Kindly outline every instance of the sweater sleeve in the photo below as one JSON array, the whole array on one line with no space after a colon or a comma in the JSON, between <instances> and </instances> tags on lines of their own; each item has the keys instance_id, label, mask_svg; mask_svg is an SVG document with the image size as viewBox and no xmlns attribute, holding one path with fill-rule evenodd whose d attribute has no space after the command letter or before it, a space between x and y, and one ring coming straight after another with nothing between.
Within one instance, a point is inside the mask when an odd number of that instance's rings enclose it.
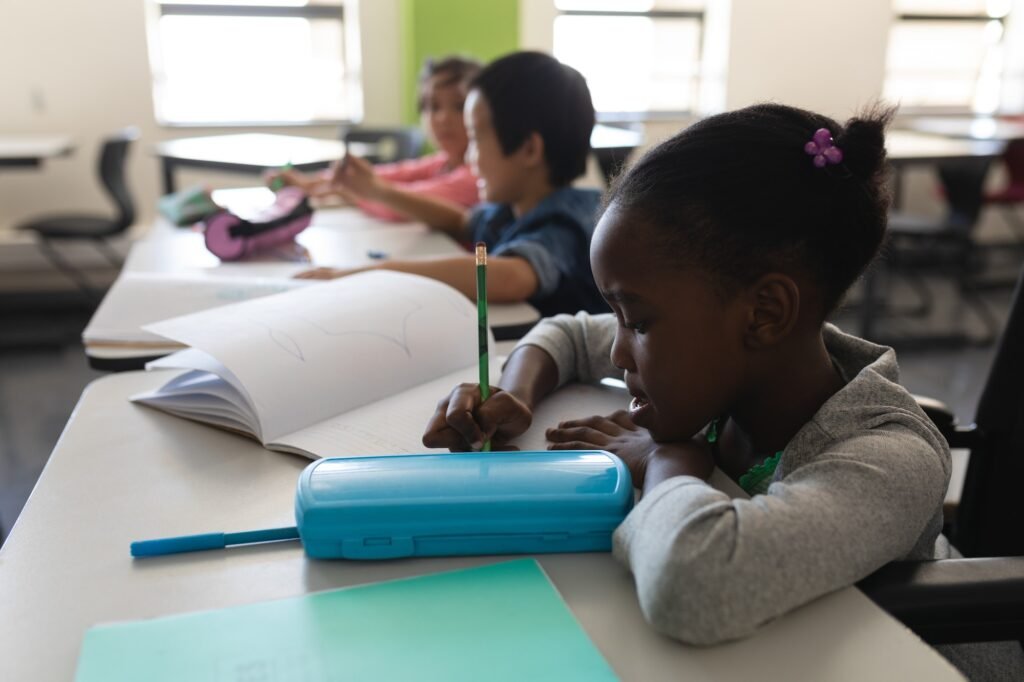
<instances>
[{"instance_id":1,"label":"sweater sleeve","mask_svg":"<svg viewBox=\"0 0 1024 682\"><path fill-rule=\"evenodd\" d=\"M410 181L393 181L396 187L405 191L448 201L466 208L473 206L479 201L476 179L469 167L464 165L449 172L425 179ZM383 220L394 221L410 221L408 216L384 204L366 200L360 200L356 203L364 213Z\"/></svg>"},{"instance_id":2,"label":"sweater sleeve","mask_svg":"<svg viewBox=\"0 0 1024 682\"><path fill-rule=\"evenodd\" d=\"M667 479L646 495L614 534L613 551L634 573L641 608L647 620L660 632L688 643L708 645L749 635L762 624L827 593L850 585L888 562L906 556L933 519L949 475L936 448L896 415L893 421L837 441L769 488L768 494L746 499L732 499L696 478L684 476Z\"/></svg>"},{"instance_id":3,"label":"sweater sleeve","mask_svg":"<svg viewBox=\"0 0 1024 682\"><path fill-rule=\"evenodd\" d=\"M554 360L558 369L558 388L570 382L595 383L606 377L622 378L623 372L612 364L610 355L617 324L613 314L592 315L581 311L575 315L563 314L541 320L517 345L534 345L547 352Z\"/></svg>"}]
</instances>

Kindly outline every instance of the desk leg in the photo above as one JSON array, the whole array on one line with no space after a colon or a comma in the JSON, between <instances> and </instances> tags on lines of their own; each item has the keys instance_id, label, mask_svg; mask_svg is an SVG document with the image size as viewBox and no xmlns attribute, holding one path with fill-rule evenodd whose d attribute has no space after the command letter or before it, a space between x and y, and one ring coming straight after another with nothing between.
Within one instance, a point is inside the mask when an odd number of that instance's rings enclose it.
<instances>
[{"instance_id":1,"label":"desk leg","mask_svg":"<svg viewBox=\"0 0 1024 682\"><path fill-rule=\"evenodd\" d=\"M164 157L161 160L161 164L163 187L163 191L164 195L173 193L175 191L174 172L174 160Z\"/></svg>"}]
</instances>

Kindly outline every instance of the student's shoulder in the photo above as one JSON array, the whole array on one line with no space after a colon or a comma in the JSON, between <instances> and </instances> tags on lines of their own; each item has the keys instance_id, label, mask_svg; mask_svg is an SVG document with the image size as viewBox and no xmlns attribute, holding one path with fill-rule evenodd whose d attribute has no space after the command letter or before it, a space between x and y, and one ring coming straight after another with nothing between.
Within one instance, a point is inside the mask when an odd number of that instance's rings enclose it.
<instances>
[{"instance_id":1,"label":"student's shoulder","mask_svg":"<svg viewBox=\"0 0 1024 682\"><path fill-rule=\"evenodd\" d=\"M899 382L895 355L891 348L880 346L844 333L829 324L824 331L823 338L834 364L847 383L820 407L809 423L796 435L786 451L790 466L820 461L824 458L855 459L881 467L912 470L919 467L947 470L949 466L949 450L944 438L913 397Z\"/></svg>"},{"instance_id":2,"label":"student's shoulder","mask_svg":"<svg viewBox=\"0 0 1024 682\"><path fill-rule=\"evenodd\" d=\"M601 204L601 192L595 189L567 187L554 191L538 204L521 222L521 230L537 230L543 228L560 228L570 231L581 231L589 238L597 221Z\"/></svg>"}]
</instances>

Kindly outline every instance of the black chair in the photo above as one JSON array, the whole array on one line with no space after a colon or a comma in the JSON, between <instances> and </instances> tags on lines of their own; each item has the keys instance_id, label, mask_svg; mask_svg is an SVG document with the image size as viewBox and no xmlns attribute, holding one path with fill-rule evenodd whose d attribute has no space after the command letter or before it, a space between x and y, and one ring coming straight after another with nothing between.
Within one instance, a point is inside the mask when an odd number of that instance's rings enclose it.
<instances>
[{"instance_id":1,"label":"black chair","mask_svg":"<svg viewBox=\"0 0 1024 682\"><path fill-rule=\"evenodd\" d=\"M974 234L984 203L984 182L992 162L988 159L972 159L941 164L937 168L946 203L946 212L940 219L897 212L890 213L887 240L879 265L890 275L903 276L918 298L918 304L908 309L887 311L893 314L914 317L927 317L934 309L934 296L924 280L926 275L937 275L951 278L956 283L960 295L982 322L986 331L979 343L990 343L998 335L999 322L978 292L983 287L979 275L985 270L985 252L975 243ZM944 338L964 340L964 334L951 334ZM935 342L941 338L933 335L926 341Z\"/></svg>"},{"instance_id":2,"label":"black chair","mask_svg":"<svg viewBox=\"0 0 1024 682\"><path fill-rule=\"evenodd\" d=\"M974 422L968 426L958 425L950 410L936 400L922 405L953 447L971 450L963 491L947 535L954 546L969 558L919 562L893 562L857 585L872 599L931 644L983 641L1024 640L1024 502L1020 491L1024 477L1024 273L1022 269L1014 295L1008 320L999 340L994 359L981 396Z\"/></svg>"},{"instance_id":3,"label":"black chair","mask_svg":"<svg viewBox=\"0 0 1024 682\"><path fill-rule=\"evenodd\" d=\"M359 154L372 163L387 163L419 157L425 145L425 137L422 131L417 127L375 128L347 127L342 129L341 138L346 144L365 145L374 149L371 153Z\"/></svg>"},{"instance_id":4,"label":"black chair","mask_svg":"<svg viewBox=\"0 0 1024 682\"><path fill-rule=\"evenodd\" d=\"M61 255L55 246L57 242L85 241L92 243L95 247L113 267L120 268L123 263L120 257L109 244L108 239L124 232L135 220L135 211L133 201L126 182L125 163L130 146L139 136L136 128L127 128L104 140L99 155L98 173L103 186L115 204L118 213L113 217L90 214L70 214L47 216L19 225L17 229L35 233L42 252L55 267L68 276L91 301L99 301L100 295L82 272Z\"/></svg>"}]
</instances>

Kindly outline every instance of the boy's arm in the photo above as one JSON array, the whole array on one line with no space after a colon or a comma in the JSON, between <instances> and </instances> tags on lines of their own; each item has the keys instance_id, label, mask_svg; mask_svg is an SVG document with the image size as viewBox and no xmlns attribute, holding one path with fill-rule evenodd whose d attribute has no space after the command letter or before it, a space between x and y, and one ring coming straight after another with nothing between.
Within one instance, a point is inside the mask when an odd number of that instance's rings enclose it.
<instances>
[{"instance_id":1,"label":"boy's arm","mask_svg":"<svg viewBox=\"0 0 1024 682\"><path fill-rule=\"evenodd\" d=\"M472 300L476 300L476 279L475 256L470 254L450 257L420 260L394 260L351 269L320 268L302 273L296 277L307 279L331 279L370 270L389 270L424 276L444 282L455 288ZM526 301L537 289L537 279L532 267L525 259L514 256L490 256L488 260L488 301L492 303L514 303Z\"/></svg>"}]
</instances>

